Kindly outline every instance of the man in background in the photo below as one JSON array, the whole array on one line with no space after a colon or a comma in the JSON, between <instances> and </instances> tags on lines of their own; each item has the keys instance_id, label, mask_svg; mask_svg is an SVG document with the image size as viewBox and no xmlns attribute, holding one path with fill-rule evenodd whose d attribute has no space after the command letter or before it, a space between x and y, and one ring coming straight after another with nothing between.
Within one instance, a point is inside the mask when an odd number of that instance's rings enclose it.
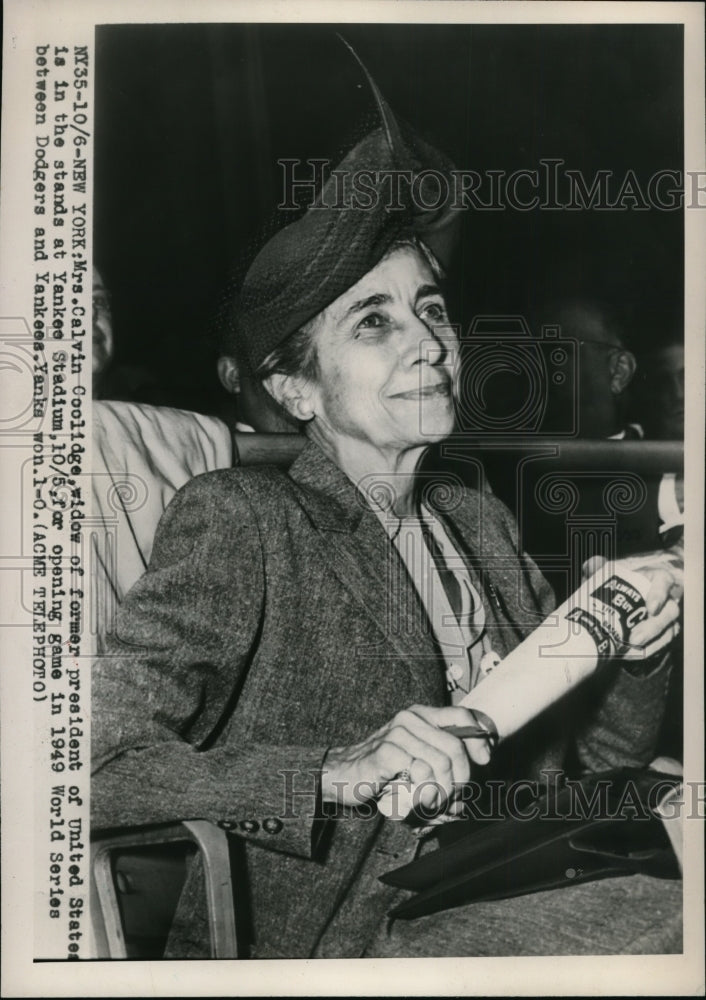
<instances>
[{"instance_id":1,"label":"man in background","mask_svg":"<svg viewBox=\"0 0 706 1000\"><path fill-rule=\"evenodd\" d=\"M225 325L218 335L218 351L217 370L219 381L228 394L221 406L219 415L233 433L292 434L298 429L251 374L246 361L236 349L233 331ZM137 385L128 377L132 371L142 376L144 369L114 365L115 343L110 293L99 270L93 266L93 284L92 373L94 398L145 404ZM294 455L297 449L292 445Z\"/></svg>"},{"instance_id":2,"label":"man in background","mask_svg":"<svg viewBox=\"0 0 706 1000\"><path fill-rule=\"evenodd\" d=\"M483 460L490 486L517 516L522 545L536 560L561 601L579 584L580 562L595 555L613 558L661 548L665 541L665 531L681 524L683 507L675 497L674 476L636 476L618 456L611 453L603 467L571 468L561 464L561 447L556 459L535 457L528 461L527 452L505 447L484 452ZM546 383L546 408L540 435L522 434L523 444L539 444L548 438L636 442L645 437L641 424L629 421L630 392L638 365L619 320L616 308L594 296L558 299L542 308L533 319L532 332L536 337L544 326L558 328L563 341L575 342L575 377L557 381L549 377ZM583 559L566 547L577 544L580 534ZM558 504L556 490L565 491L566 505Z\"/></svg>"},{"instance_id":3,"label":"man in background","mask_svg":"<svg viewBox=\"0 0 706 1000\"><path fill-rule=\"evenodd\" d=\"M294 423L263 388L262 383L253 377L247 361L237 349L230 334L226 331L221 338L217 366L218 377L228 396L219 415L238 434L255 432L271 434L292 434L298 432Z\"/></svg>"},{"instance_id":4,"label":"man in background","mask_svg":"<svg viewBox=\"0 0 706 1000\"><path fill-rule=\"evenodd\" d=\"M228 296L216 321L217 371L220 382L227 394L221 401L217 411L220 418L230 429L233 440L234 464L266 464L287 467L294 459L304 445L305 439L295 422L264 388L262 382L254 377L247 359L239 348L233 321L230 317Z\"/></svg>"},{"instance_id":5,"label":"man in background","mask_svg":"<svg viewBox=\"0 0 706 1000\"><path fill-rule=\"evenodd\" d=\"M661 440L683 440L684 434L685 396L684 361L684 347L683 338L672 337L672 339L645 355L644 373L639 381L642 400L640 415L647 438Z\"/></svg>"},{"instance_id":6,"label":"man in background","mask_svg":"<svg viewBox=\"0 0 706 1000\"><path fill-rule=\"evenodd\" d=\"M577 343L577 381L575 386L568 379L560 384L548 383L548 403L544 430L558 429L562 431L569 426L574 408L578 418L577 437L584 439L639 439L644 436L641 425L627 422L628 392L637 367L635 355L628 349L618 320L610 306L597 300L581 298L561 301L547 308L543 321L560 327L563 338L573 338Z\"/></svg>"}]
</instances>

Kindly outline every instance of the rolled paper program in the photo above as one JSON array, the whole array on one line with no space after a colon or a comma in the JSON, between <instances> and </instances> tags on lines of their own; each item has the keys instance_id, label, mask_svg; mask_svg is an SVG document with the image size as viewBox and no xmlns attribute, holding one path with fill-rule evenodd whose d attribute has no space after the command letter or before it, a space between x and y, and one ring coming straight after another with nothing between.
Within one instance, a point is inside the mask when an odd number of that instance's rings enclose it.
<instances>
[{"instance_id":1,"label":"rolled paper program","mask_svg":"<svg viewBox=\"0 0 706 1000\"><path fill-rule=\"evenodd\" d=\"M638 649L630 647L629 634L637 624L648 617L645 604L651 581L626 560L606 563L503 660L459 704L491 720L499 741L508 738L595 672L600 663L610 659L648 657L665 647L678 633L679 606L671 598L655 619L655 633L648 644ZM377 806L386 817L402 820L413 810L415 788L409 784L393 781L384 788ZM492 747L488 733L478 733Z\"/></svg>"},{"instance_id":2,"label":"rolled paper program","mask_svg":"<svg viewBox=\"0 0 706 1000\"><path fill-rule=\"evenodd\" d=\"M605 564L501 662L483 682L475 687L461 703L465 707L481 710L494 721L500 741L513 734L593 673L601 661L628 656L632 658L650 656L668 644L678 632L679 606L670 599L655 620L659 625L658 633L646 647L635 649L629 643L630 631L647 616L645 602L651 580L627 565L627 560Z\"/></svg>"}]
</instances>

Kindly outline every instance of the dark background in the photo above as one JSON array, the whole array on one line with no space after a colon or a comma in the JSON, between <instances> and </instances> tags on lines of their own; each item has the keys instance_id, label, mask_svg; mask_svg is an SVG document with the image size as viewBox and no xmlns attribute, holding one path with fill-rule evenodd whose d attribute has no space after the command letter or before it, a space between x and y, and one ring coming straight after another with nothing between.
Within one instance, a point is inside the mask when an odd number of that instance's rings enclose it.
<instances>
[{"instance_id":1,"label":"dark background","mask_svg":"<svg viewBox=\"0 0 706 1000\"><path fill-rule=\"evenodd\" d=\"M632 168L644 188L654 171L683 169L682 28L677 25L476 26L458 25L124 25L97 28L94 224L94 257L112 293L119 364L138 369L145 401L215 412L219 394L210 329L221 291L236 262L250 257L272 222L282 183L278 157L335 157L357 136L372 107L358 67L334 35L339 29L358 51L394 110L466 170L536 168L541 158L558 157L590 179L598 169L611 169L619 180ZM683 289L683 212L652 209L645 211L541 211L467 212L463 240L452 274L454 318L466 328L475 313L530 313L539 301L568 294L597 294L618 306L636 353L681 329Z\"/></svg>"}]
</instances>

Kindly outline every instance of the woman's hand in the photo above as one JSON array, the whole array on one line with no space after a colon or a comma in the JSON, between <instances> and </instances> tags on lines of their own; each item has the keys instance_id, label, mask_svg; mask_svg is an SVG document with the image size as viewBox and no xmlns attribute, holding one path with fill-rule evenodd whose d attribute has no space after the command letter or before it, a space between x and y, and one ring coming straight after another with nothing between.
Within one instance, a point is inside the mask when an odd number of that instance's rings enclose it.
<instances>
[{"instance_id":1,"label":"woman's hand","mask_svg":"<svg viewBox=\"0 0 706 1000\"><path fill-rule=\"evenodd\" d=\"M659 638L679 617L679 603L683 596L684 587L683 550L676 547L669 550L648 553L625 560L630 569L645 577L651 582L645 598L645 606L648 616L636 625L630 633L630 645L638 649L645 647ZM583 578L587 579L596 573L607 560L600 556L594 556L585 562L582 568Z\"/></svg>"},{"instance_id":2,"label":"woman's hand","mask_svg":"<svg viewBox=\"0 0 706 1000\"><path fill-rule=\"evenodd\" d=\"M443 730L444 726L468 726L474 723L473 715L466 709L454 706L438 707L415 705L398 713L385 725L359 743L345 747L333 747L327 752L322 771L322 801L354 806L377 797L385 786L403 772L408 772L412 785L419 787L415 803L427 810L441 809L452 803L457 790L471 779L471 761L483 765L489 760L489 751L484 741L477 739L463 740Z\"/></svg>"}]
</instances>

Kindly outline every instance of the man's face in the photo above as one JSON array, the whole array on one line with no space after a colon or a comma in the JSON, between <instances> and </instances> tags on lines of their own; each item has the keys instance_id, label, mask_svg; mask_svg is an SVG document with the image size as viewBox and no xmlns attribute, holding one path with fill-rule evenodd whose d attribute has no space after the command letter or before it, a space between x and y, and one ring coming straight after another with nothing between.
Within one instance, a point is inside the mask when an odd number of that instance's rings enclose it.
<instances>
[{"instance_id":1,"label":"man's face","mask_svg":"<svg viewBox=\"0 0 706 1000\"><path fill-rule=\"evenodd\" d=\"M94 266L93 271L93 285L92 290L93 312L92 341L92 373L94 377L101 373L107 366L113 354L113 341L112 320L109 296L99 272Z\"/></svg>"},{"instance_id":2,"label":"man's face","mask_svg":"<svg viewBox=\"0 0 706 1000\"><path fill-rule=\"evenodd\" d=\"M339 443L366 442L382 452L396 453L445 438L454 427L453 370L457 354L457 337L449 325L444 299L427 261L415 247L399 247L319 315L315 335L319 377L311 389L310 402L315 418L325 425L329 436Z\"/></svg>"},{"instance_id":3,"label":"man's face","mask_svg":"<svg viewBox=\"0 0 706 1000\"><path fill-rule=\"evenodd\" d=\"M581 339L579 343L578 364L578 378L579 406L584 409L600 400L603 406L609 406L614 394L611 389L611 360L614 353L620 349L618 346L598 339L594 342Z\"/></svg>"}]
</instances>

